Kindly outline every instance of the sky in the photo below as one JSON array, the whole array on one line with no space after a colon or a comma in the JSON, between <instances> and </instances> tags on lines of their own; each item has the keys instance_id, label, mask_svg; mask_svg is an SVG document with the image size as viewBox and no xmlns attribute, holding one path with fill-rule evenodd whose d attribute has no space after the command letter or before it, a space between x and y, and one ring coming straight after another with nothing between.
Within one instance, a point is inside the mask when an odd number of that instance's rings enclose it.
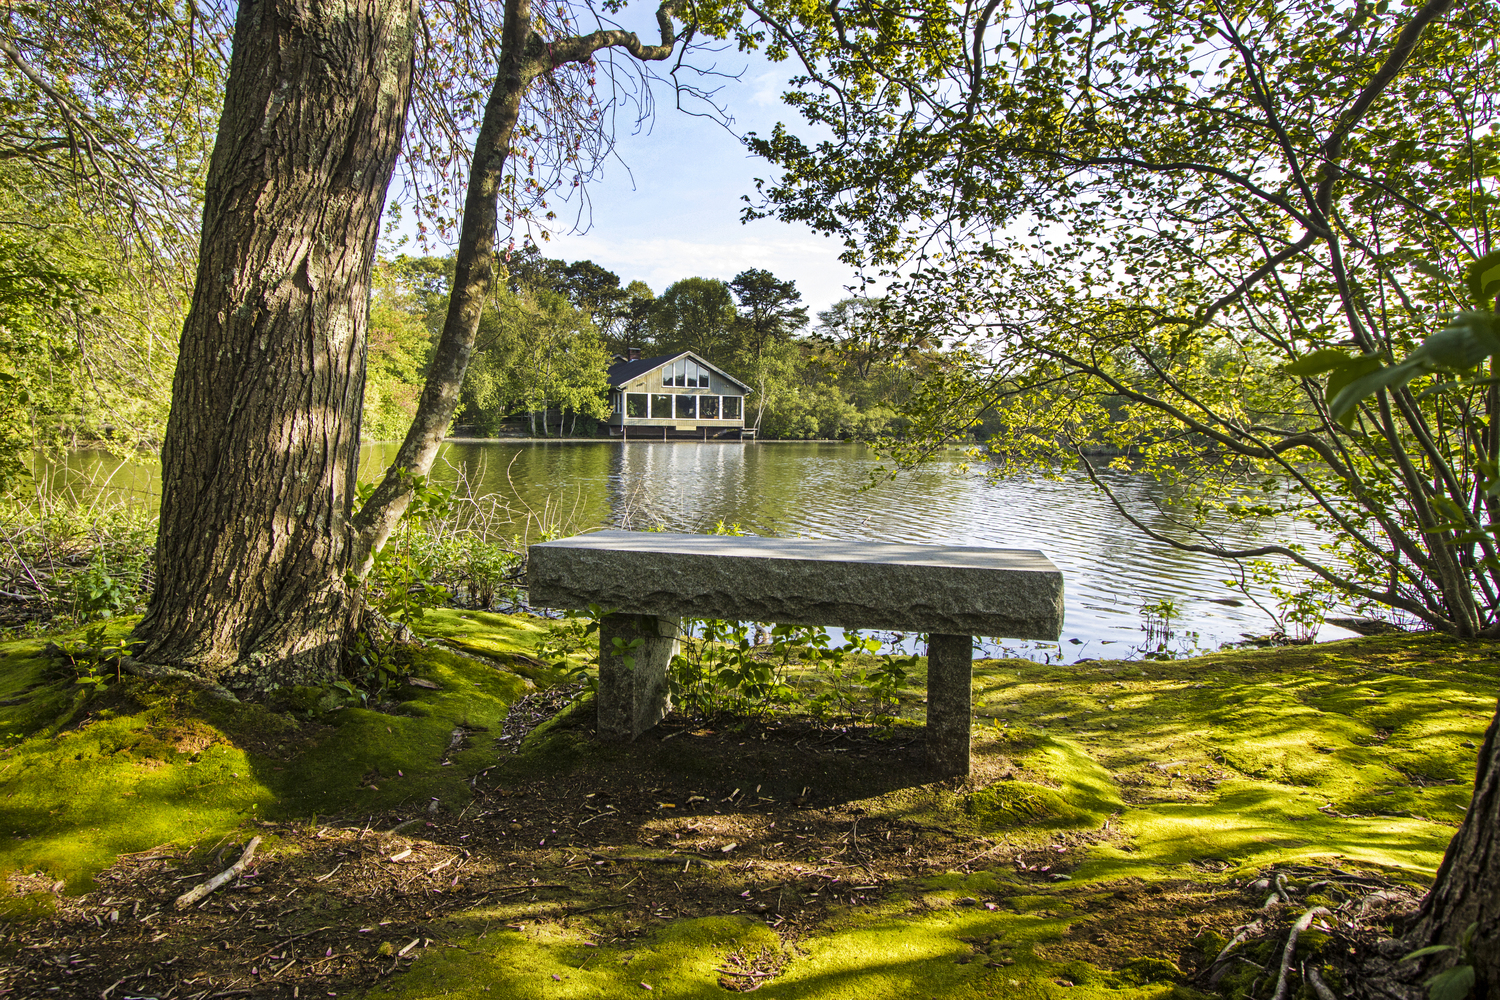
<instances>
[{"instance_id":1,"label":"sky","mask_svg":"<svg viewBox=\"0 0 1500 1000\"><path fill-rule=\"evenodd\" d=\"M755 196L754 178L771 176L770 163L751 156L731 131L710 118L692 116L677 109L669 86L656 84L657 114L638 132L631 132L633 113L623 112L616 138L617 158L606 163L589 189L592 220L583 234L569 234L562 224L541 247L546 256L570 261L588 259L620 275L622 285L641 279L659 296L675 280L696 276L729 280L743 270L760 267L796 283L811 318L848 294L844 289L855 282L854 271L839 260L841 241L816 234L805 226L767 219L741 224L742 196ZM717 100L726 107L734 132L769 134L778 120L801 126L800 115L780 102L793 66L772 64L760 57L731 50L705 56L721 71L740 74L740 79L723 80ZM575 207L550 199L562 223L572 222Z\"/></svg>"}]
</instances>

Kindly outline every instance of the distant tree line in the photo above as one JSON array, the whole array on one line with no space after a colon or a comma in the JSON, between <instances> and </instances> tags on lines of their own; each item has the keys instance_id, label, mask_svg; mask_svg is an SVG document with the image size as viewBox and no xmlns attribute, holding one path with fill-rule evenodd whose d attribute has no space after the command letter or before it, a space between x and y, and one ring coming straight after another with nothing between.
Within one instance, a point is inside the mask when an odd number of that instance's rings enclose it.
<instances>
[{"instance_id":1,"label":"distant tree line","mask_svg":"<svg viewBox=\"0 0 1500 1000\"><path fill-rule=\"evenodd\" d=\"M746 410L746 422L774 438L872 438L890 429L912 373L869 342L871 302L852 298L837 303L811 323L796 283L762 269L747 269L728 281L702 277L684 277L657 295L642 281L623 283L617 274L589 260L570 262L548 258L529 245L503 261L504 275L484 310L455 425L484 436L519 427L536 436L591 435L609 412L606 372L613 359L636 347L646 357L690 350L755 388ZM402 255L378 263L372 303L364 423L366 437L378 440L399 437L411 420L424 377L425 361L442 321L452 269L451 259Z\"/></svg>"}]
</instances>

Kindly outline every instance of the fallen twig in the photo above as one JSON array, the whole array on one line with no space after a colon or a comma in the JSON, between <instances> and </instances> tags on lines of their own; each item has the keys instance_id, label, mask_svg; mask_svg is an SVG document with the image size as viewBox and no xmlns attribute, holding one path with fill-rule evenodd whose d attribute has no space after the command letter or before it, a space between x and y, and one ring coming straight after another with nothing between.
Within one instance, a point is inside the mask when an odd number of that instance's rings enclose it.
<instances>
[{"instance_id":1,"label":"fallen twig","mask_svg":"<svg viewBox=\"0 0 1500 1000\"><path fill-rule=\"evenodd\" d=\"M175 907L180 910L193 905L227 882L240 875L253 857L255 851L261 842L261 837L255 836L250 841L238 861L224 871L198 886L180 895L175 902Z\"/></svg>"}]
</instances>

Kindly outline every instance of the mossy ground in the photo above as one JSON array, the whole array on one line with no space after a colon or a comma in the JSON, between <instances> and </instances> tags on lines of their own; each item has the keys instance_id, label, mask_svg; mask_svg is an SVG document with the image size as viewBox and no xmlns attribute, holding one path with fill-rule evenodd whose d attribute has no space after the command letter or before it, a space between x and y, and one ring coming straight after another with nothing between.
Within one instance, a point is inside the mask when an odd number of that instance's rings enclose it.
<instances>
[{"instance_id":1,"label":"mossy ground","mask_svg":"<svg viewBox=\"0 0 1500 1000\"><path fill-rule=\"evenodd\" d=\"M974 773L968 781L930 782L921 771L920 729L821 731L785 721L666 725L629 747L601 747L589 737L587 712L572 711L530 732L520 753L509 753L502 724L516 698L555 679L527 656L547 626L532 619L445 611L431 613L421 630L492 661L427 650L418 669L437 689L410 688L393 712L348 708L323 716L208 703L174 686L128 679L89 695L32 641L0 646L0 871L6 876L6 986L102 989L123 975L204 944L199 969L175 965L177 981L289 996L292 983L410 997L713 997L754 983L768 997L1186 997L1194 994L1180 974L1222 944L1221 934L1262 902L1242 887L1261 870L1319 866L1364 870L1420 886L1433 873L1466 805L1479 740L1494 710L1500 645L1400 635L1164 662L1050 666L1012 661L976 664ZM216 893L202 908L177 915L169 901L253 832L266 835L258 876ZM82 957L62 970L33 960L40 942ZM921 669L908 679L905 706L920 709ZM265 969L303 963L272 982ZM408 817L417 828L375 836Z\"/></svg>"}]
</instances>

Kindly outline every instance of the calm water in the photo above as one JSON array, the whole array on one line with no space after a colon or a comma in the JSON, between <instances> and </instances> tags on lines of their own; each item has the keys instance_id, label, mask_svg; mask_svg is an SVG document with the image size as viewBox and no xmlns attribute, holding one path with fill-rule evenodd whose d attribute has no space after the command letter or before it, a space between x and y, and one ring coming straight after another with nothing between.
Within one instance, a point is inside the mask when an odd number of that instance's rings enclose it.
<instances>
[{"instance_id":1,"label":"calm water","mask_svg":"<svg viewBox=\"0 0 1500 1000\"><path fill-rule=\"evenodd\" d=\"M1170 647L1183 652L1271 631L1270 619L1222 584L1230 572L1220 560L1177 550L1143 536L1079 473L1056 480L1031 475L992 482L953 459L873 483L881 466L872 451L857 445L813 443L665 442L493 443L447 444L432 477L452 481L462 468L475 492L504 495L517 513L516 530L524 530L527 510L563 518L566 533L602 525L644 527L654 523L673 531L704 532L721 520L759 534L1038 548L1061 568L1065 576L1066 624L1061 645L1006 643L1005 648L1069 660L1087 656L1117 656L1144 642L1141 605L1166 600L1182 609ZM1147 477L1111 472L1111 486L1156 530L1170 534L1175 528L1150 500L1168 500L1164 489ZM1322 537L1306 525L1285 521L1250 528L1228 524L1209 527L1231 545L1271 537L1314 544ZM366 460L373 470L395 447L376 445L367 449ZM1335 638L1351 634L1327 625L1321 638Z\"/></svg>"},{"instance_id":2,"label":"calm water","mask_svg":"<svg viewBox=\"0 0 1500 1000\"><path fill-rule=\"evenodd\" d=\"M494 495L508 505L509 518L500 531L537 537L539 520L553 521L567 534L606 524L701 533L722 520L759 534L1038 548L1063 569L1067 618L1061 644L1003 643L1004 648L1055 659L1125 655L1144 642L1141 605L1170 600L1181 610L1169 648L1184 652L1271 631L1269 619L1223 584L1229 569L1214 558L1180 551L1142 536L1079 474L1056 480L1026 475L992 483L977 471L963 472L956 458L870 484L881 465L873 453L859 445L811 443L587 442L454 442L444 446L431 478L438 481L466 480L473 495ZM1146 477L1110 471L1111 484L1153 528L1168 534L1176 529L1151 501L1171 501L1164 489ZM1315 544L1322 538L1307 525L1283 521L1256 526L1210 525L1209 530L1231 544L1272 538ZM113 474L113 487L151 490L155 470L127 465ZM98 478L119 463L105 456L85 452L69 464ZM367 445L363 458L367 478L378 474L395 445ZM1326 625L1320 639L1350 634Z\"/></svg>"}]
</instances>

